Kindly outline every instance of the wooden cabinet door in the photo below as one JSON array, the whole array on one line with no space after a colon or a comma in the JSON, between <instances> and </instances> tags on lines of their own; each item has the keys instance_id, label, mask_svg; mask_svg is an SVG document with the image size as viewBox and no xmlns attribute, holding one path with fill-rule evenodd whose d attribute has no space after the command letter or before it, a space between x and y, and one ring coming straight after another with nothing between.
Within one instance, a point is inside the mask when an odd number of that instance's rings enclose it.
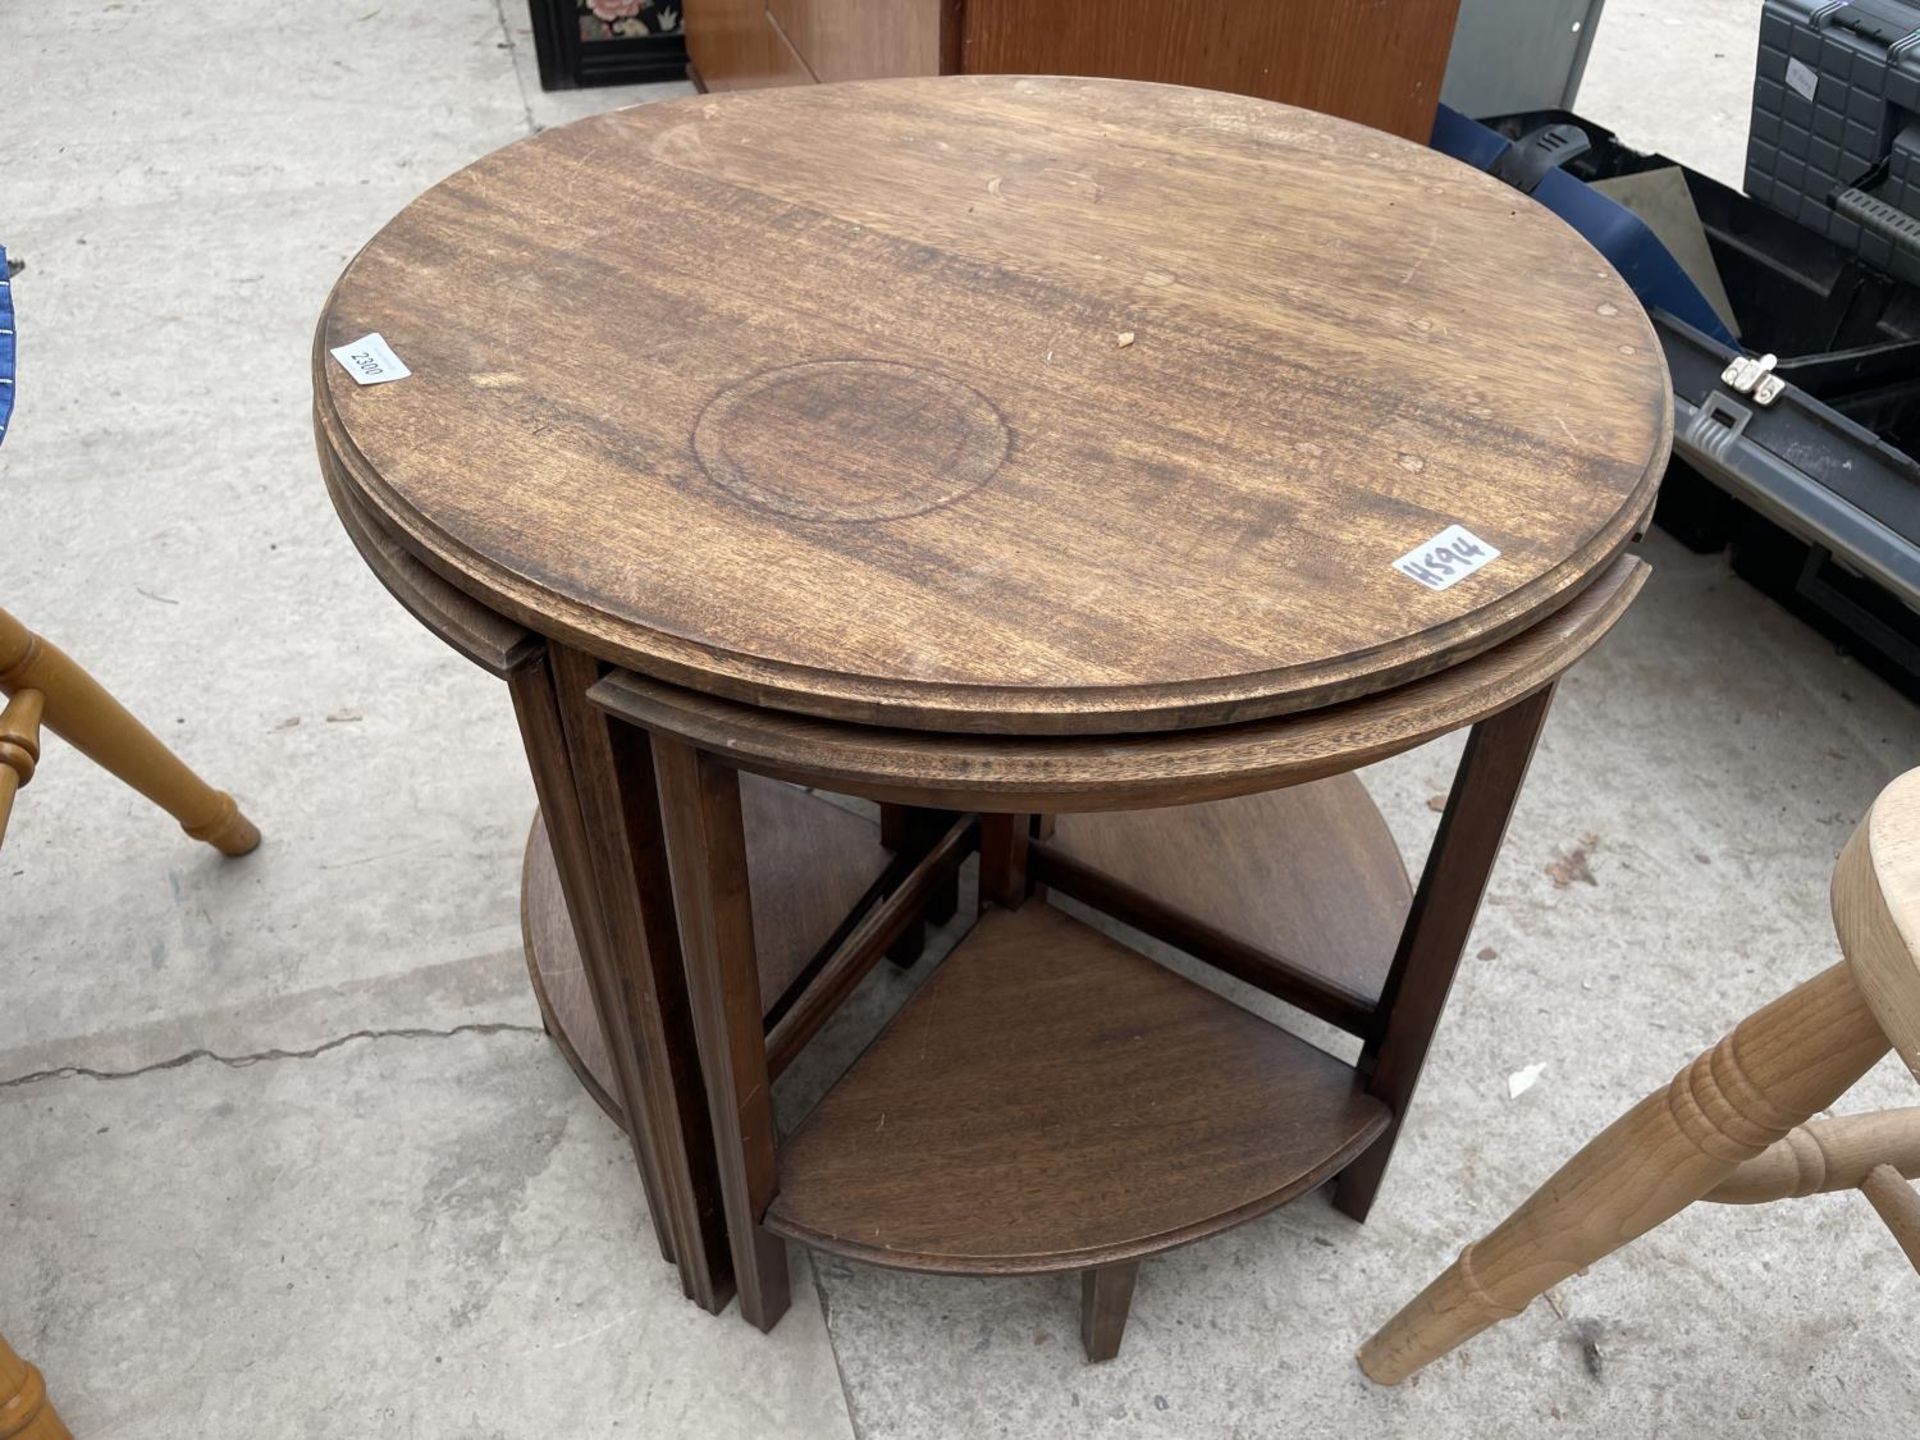
<instances>
[{"instance_id":1,"label":"wooden cabinet door","mask_svg":"<svg viewBox=\"0 0 1920 1440\"><path fill-rule=\"evenodd\" d=\"M942 0L766 0L768 12L815 78L823 82L845 80L933 75L941 73Z\"/></svg>"},{"instance_id":2,"label":"wooden cabinet door","mask_svg":"<svg viewBox=\"0 0 1920 1440\"><path fill-rule=\"evenodd\" d=\"M965 0L961 68L969 73L1073 74L1159 81L1261 96L1339 115L1425 143L1429 138L1460 0L1128 0Z\"/></svg>"},{"instance_id":3,"label":"wooden cabinet door","mask_svg":"<svg viewBox=\"0 0 1920 1440\"><path fill-rule=\"evenodd\" d=\"M764 0L700 0L685 11L685 31L689 58L701 84L711 92L809 82L814 78L776 28Z\"/></svg>"}]
</instances>

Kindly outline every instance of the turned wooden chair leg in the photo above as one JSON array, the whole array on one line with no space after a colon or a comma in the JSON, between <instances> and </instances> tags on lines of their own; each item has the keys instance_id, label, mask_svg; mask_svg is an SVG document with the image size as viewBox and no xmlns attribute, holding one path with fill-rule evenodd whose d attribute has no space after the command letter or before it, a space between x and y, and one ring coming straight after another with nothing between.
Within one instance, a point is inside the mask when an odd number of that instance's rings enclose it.
<instances>
[{"instance_id":1,"label":"turned wooden chair leg","mask_svg":"<svg viewBox=\"0 0 1920 1440\"><path fill-rule=\"evenodd\" d=\"M210 844L227 855L243 855L259 845L259 831L238 809L233 797L206 784L78 665L56 647L31 632L6 611L0 609L0 693L39 692L43 698L45 726L175 817L190 837Z\"/></svg>"},{"instance_id":2,"label":"turned wooden chair leg","mask_svg":"<svg viewBox=\"0 0 1920 1440\"><path fill-rule=\"evenodd\" d=\"M1741 1164L1704 1198L1709 1202L1729 1204L1755 1204L1861 1187L1872 1170L1881 1165L1890 1166L1903 1176L1920 1176L1920 1106L1888 1110L1818 1119L1797 1127L1758 1156Z\"/></svg>"},{"instance_id":3,"label":"turned wooden chair leg","mask_svg":"<svg viewBox=\"0 0 1920 1440\"><path fill-rule=\"evenodd\" d=\"M1108 1265L1083 1272L1081 1332L1086 1357L1091 1363L1114 1359L1120 1350L1139 1268L1139 1261Z\"/></svg>"},{"instance_id":4,"label":"turned wooden chair leg","mask_svg":"<svg viewBox=\"0 0 1920 1440\"><path fill-rule=\"evenodd\" d=\"M1859 1187L1893 1234L1916 1271L1920 1273L1920 1193L1893 1165L1881 1164L1871 1169Z\"/></svg>"},{"instance_id":5,"label":"turned wooden chair leg","mask_svg":"<svg viewBox=\"0 0 1920 1440\"><path fill-rule=\"evenodd\" d=\"M1815 1120L1797 1127L1762 1154L1741 1164L1703 1199L1714 1203L1752 1204L1858 1188L1872 1204L1916 1268L1920 1272L1920 1194L1906 1181L1920 1175L1920 1106Z\"/></svg>"},{"instance_id":6,"label":"turned wooden chair leg","mask_svg":"<svg viewBox=\"0 0 1920 1440\"><path fill-rule=\"evenodd\" d=\"M1587 1145L1487 1237L1473 1245L1361 1348L1359 1364L1374 1380L1393 1385L1500 1319L1512 1316L1553 1285L1658 1225L1695 1200L1748 1203L1858 1186L1920 1270L1920 1195L1904 1179L1920 1169L1920 1108L1811 1122L1892 1048L1920 1080L1920 769L1888 785L1854 832L1835 867L1831 888L1833 922L1845 960L1760 1010Z\"/></svg>"},{"instance_id":7,"label":"turned wooden chair leg","mask_svg":"<svg viewBox=\"0 0 1920 1440\"><path fill-rule=\"evenodd\" d=\"M0 1335L0 1440L72 1440L71 1434L48 1399L41 1374L36 1367L26 1362L11 1349L4 1337Z\"/></svg>"},{"instance_id":8,"label":"turned wooden chair leg","mask_svg":"<svg viewBox=\"0 0 1920 1440\"><path fill-rule=\"evenodd\" d=\"M1363 1371L1382 1384L1395 1384L1497 1321L1514 1316L1553 1285L1611 1253L1715 1189L1732 1172L1837 1099L1889 1050L1889 1041L1843 962L1760 1010L1588 1144L1486 1238L1468 1246L1457 1260L1367 1342L1358 1356Z\"/></svg>"},{"instance_id":9,"label":"turned wooden chair leg","mask_svg":"<svg viewBox=\"0 0 1920 1440\"><path fill-rule=\"evenodd\" d=\"M39 731L44 699L36 690L22 690L12 696L0 714L0 844L4 840L14 798L18 790L30 781L36 769L40 752Z\"/></svg>"}]
</instances>

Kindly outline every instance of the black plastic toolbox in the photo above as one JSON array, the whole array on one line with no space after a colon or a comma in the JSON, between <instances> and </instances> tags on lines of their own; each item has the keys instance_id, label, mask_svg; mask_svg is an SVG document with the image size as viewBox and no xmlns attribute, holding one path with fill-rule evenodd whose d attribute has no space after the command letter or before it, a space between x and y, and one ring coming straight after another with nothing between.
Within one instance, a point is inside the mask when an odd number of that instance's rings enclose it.
<instances>
[{"instance_id":1,"label":"black plastic toolbox","mask_svg":"<svg viewBox=\"0 0 1920 1440\"><path fill-rule=\"evenodd\" d=\"M1511 142L1558 123L1584 130L1591 147L1559 167L1586 184L1661 169L1679 169L1700 221L1743 348L1736 348L1650 304L1672 376L1675 405L1675 453L1655 521L1697 551L1731 547L1735 571L1835 637L1903 688L1920 696L1920 462L1920 286L1904 283L1794 220L1665 157L1627 149L1605 128L1562 110L1481 121ZM1765 353L1780 357L1773 371L1783 383L1765 404L1728 376L1733 361Z\"/></svg>"}]
</instances>

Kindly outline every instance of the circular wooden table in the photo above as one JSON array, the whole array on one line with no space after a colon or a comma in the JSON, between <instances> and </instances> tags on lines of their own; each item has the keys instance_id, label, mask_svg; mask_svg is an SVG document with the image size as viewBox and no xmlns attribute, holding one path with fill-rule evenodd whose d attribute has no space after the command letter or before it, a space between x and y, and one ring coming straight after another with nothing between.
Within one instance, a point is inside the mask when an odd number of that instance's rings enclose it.
<instances>
[{"instance_id":1,"label":"circular wooden table","mask_svg":"<svg viewBox=\"0 0 1920 1440\"><path fill-rule=\"evenodd\" d=\"M1671 434L1668 380L1650 324L1615 272L1556 218L1491 179L1423 149L1329 118L1240 97L1118 81L981 77L817 87L652 104L575 123L498 151L425 193L363 249L334 288L315 340L315 434L336 505L376 572L436 631L510 682L542 802L524 886L529 944L550 1025L603 1104L630 1123L661 1241L695 1297L770 1325L786 1302L775 1232L880 1262L948 1270L1086 1269L1090 1352L1116 1346L1133 1260L1260 1211L1338 1169L1348 1211L1370 1206L1558 674L1612 625L1643 578L1623 549L1647 519ZM1095 1003L1063 1011L1048 1064L959 1077L987 1028L1050 1012L1022 979L1022 954L1048 953L1096 994L1190 1020L1179 1123L1157 1131L1165 1159L1251 1145L1244 1117L1313 1110L1257 1163L1171 1187L1151 1154L1071 1151L1096 1178L1042 1166L1095 1101L1140 1109L1076 1016L1131 1023ZM921 992L951 1001L932 1083L884 1035L794 1136L776 1147L766 1086L876 958L952 907L955 867L977 847L984 898L1001 908ZM1036 883L1073 896L1364 1037L1357 1069L1139 970L1027 895ZM1466 724L1476 729L1417 894L1352 768ZM380 334L412 374L364 386L328 353ZM892 1094L885 1182L860 1170L844 1138ZM994 1207L964 1173L1031 1187L1029 1215L940 1232ZM1014 1122L1008 1075L1076 1099ZM879 800L887 833L788 782ZM960 1143L985 1106L1006 1147Z\"/></svg>"}]
</instances>

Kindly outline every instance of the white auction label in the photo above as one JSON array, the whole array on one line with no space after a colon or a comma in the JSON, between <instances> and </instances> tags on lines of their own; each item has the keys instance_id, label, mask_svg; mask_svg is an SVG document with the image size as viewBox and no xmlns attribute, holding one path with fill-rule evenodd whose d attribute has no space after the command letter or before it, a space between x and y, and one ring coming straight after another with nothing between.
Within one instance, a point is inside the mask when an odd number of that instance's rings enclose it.
<instances>
[{"instance_id":1,"label":"white auction label","mask_svg":"<svg viewBox=\"0 0 1920 1440\"><path fill-rule=\"evenodd\" d=\"M330 353L360 385L373 385L406 378L412 374L380 334L375 331L350 344L331 349Z\"/></svg>"},{"instance_id":2,"label":"white auction label","mask_svg":"<svg viewBox=\"0 0 1920 1440\"><path fill-rule=\"evenodd\" d=\"M1395 561L1394 568L1400 573L1435 591L1445 590L1497 558L1502 552L1455 523Z\"/></svg>"},{"instance_id":3,"label":"white auction label","mask_svg":"<svg viewBox=\"0 0 1920 1440\"><path fill-rule=\"evenodd\" d=\"M1811 102L1815 96L1819 78L1816 72L1802 61L1796 58L1790 58L1786 68L1786 83L1803 98Z\"/></svg>"}]
</instances>

